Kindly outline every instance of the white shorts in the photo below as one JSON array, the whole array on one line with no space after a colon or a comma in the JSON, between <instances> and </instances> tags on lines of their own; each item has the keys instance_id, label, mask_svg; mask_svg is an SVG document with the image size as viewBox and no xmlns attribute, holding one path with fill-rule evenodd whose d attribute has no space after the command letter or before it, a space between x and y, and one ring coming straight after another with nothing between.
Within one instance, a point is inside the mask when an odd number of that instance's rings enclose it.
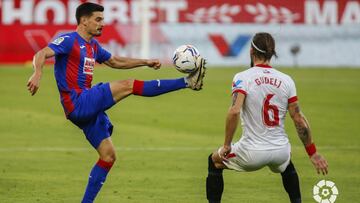
<instances>
[{"instance_id":1,"label":"white shorts","mask_svg":"<svg viewBox=\"0 0 360 203\"><path fill-rule=\"evenodd\" d=\"M258 170L264 167L264 166L268 166L273 172L278 173L284 172L290 161L290 157L291 147L289 143L282 148L278 149L270 150L248 150L241 146L241 142L238 142L234 144L233 143L231 151L227 156L226 161L222 162L230 169L236 170L241 172L248 171L253 171Z\"/></svg>"}]
</instances>

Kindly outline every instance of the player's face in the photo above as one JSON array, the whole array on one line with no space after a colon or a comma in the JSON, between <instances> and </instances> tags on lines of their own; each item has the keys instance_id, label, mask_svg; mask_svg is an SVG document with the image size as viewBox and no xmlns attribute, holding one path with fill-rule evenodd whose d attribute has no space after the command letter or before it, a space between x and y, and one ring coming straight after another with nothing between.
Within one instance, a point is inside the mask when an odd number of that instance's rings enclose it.
<instances>
[{"instance_id":1,"label":"player's face","mask_svg":"<svg viewBox=\"0 0 360 203\"><path fill-rule=\"evenodd\" d=\"M102 30L104 26L104 21L103 12L93 12L93 16L92 14L89 18L88 16L86 30L90 35L95 36L99 36L102 34Z\"/></svg>"}]
</instances>

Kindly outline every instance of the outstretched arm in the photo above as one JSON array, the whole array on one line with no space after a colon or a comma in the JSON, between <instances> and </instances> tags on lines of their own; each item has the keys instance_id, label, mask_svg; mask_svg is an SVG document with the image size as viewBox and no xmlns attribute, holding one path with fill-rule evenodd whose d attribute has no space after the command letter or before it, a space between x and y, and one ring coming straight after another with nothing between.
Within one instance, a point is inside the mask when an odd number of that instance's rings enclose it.
<instances>
[{"instance_id":1,"label":"outstretched arm","mask_svg":"<svg viewBox=\"0 0 360 203\"><path fill-rule=\"evenodd\" d=\"M116 56L112 56L109 60L104 62L107 66L118 69L130 69L142 66L147 66L155 69L159 69L161 65L161 63L156 59L138 59L123 57Z\"/></svg>"},{"instance_id":2,"label":"outstretched arm","mask_svg":"<svg viewBox=\"0 0 360 203\"><path fill-rule=\"evenodd\" d=\"M328 172L327 168L328 166L327 162L324 157L317 153L316 150L315 144L313 143L312 136L310 128L309 123L302 112L301 111L298 102L294 102L289 104L288 110L296 128L298 135L300 139L304 145L309 156L318 173L327 174Z\"/></svg>"},{"instance_id":3,"label":"outstretched arm","mask_svg":"<svg viewBox=\"0 0 360 203\"><path fill-rule=\"evenodd\" d=\"M234 92L232 97L233 97L232 105L229 108L226 120L225 133L225 137L224 144L221 150L220 151L220 157L224 158L231 150L231 143L238 124L239 122L239 114L242 108L245 97L245 95L241 93L237 92Z\"/></svg>"},{"instance_id":4,"label":"outstretched arm","mask_svg":"<svg viewBox=\"0 0 360 203\"><path fill-rule=\"evenodd\" d=\"M32 75L29 79L27 85L28 89L32 96L36 93L39 87L40 83L41 76L42 74L42 70L46 59L51 57L55 55L55 53L51 48L47 47L44 48L36 53L33 58L33 67L34 71Z\"/></svg>"}]
</instances>

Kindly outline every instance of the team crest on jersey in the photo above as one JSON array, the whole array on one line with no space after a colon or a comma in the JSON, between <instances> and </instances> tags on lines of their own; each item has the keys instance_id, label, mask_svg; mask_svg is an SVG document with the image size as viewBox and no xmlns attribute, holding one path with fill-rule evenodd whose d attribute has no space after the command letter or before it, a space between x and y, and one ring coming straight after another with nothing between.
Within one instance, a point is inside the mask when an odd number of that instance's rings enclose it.
<instances>
[{"instance_id":1,"label":"team crest on jersey","mask_svg":"<svg viewBox=\"0 0 360 203\"><path fill-rule=\"evenodd\" d=\"M242 80L238 80L235 82L233 82L232 87L235 88L240 88L241 86Z\"/></svg>"},{"instance_id":2,"label":"team crest on jersey","mask_svg":"<svg viewBox=\"0 0 360 203\"><path fill-rule=\"evenodd\" d=\"M52 42L52 44L59 45L64 41L66 37L70 37L68 36L62 36L64 37L60 37L56 39Z\"/></svg>"},{"instance_id":3,"label":"team crest on jersey","mask_svg":"<svg viewBox=\"0 0 360 203\"><path fill-rule=\"evenodd\" d=\"M93 58L84 57L84 61L83 72L84 74L93 75L93 72L95 64L95 59Z\"/></svg>"}]
</instances>

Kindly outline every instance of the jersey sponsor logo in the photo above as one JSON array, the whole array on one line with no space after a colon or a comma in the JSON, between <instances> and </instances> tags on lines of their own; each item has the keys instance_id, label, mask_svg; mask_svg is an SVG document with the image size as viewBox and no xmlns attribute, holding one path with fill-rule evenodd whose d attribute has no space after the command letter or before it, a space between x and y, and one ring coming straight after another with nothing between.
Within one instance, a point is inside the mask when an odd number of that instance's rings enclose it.
<instances>
[{"instance_id":1,"label":"jersey sponsor logo","mask_svg":"<svg viewBox=\"0 0 360 203\"><path fill-rule=\"evenodd\" d=\"M62 36L64 37L60 37L56 39L52 42L52 44L59 45L66 39L64 38L70 37L68 36Z\"/></svg>"},{"instance_id":2,"label":"jersey sponsor logo","mask_svg":"<svg viewBox=\"0 0 360 203\"><path fill-rule=\"evenodd\" d=\"M85 48L87 46L81 45L80 48L81 49Z\"/></svg>"},{"instance_id":3,"label":"jersey sponsor logo","mask_svg":"<svg viewBox=\"0 0 360 203\"><path fill-rule=\"evenodd\" d=\"M93 75L93 72L95 64L95 59L93 58L84 57L83 73L85 74L92 75Z\"/></svg>"}]
</instances>

